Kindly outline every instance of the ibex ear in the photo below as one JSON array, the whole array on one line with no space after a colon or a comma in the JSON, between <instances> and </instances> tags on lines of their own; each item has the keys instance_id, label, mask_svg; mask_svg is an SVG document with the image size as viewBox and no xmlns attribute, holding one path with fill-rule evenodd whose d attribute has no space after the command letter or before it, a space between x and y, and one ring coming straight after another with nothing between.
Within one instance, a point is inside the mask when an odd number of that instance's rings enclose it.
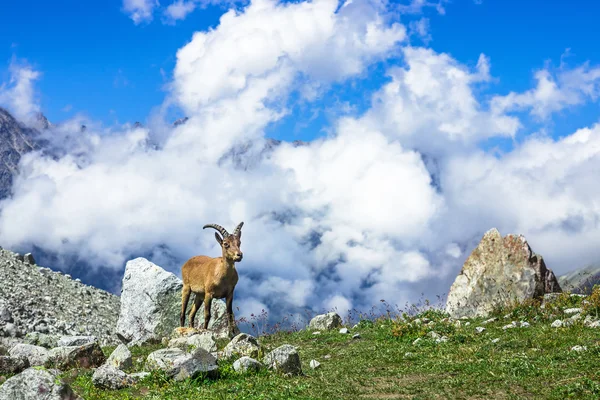
<instances>
[{"instance_id":1,"label":"ibex ear","mask_svg":"<svg viewBox=\"0 0 600 400\"><path fill-rule=\"evenodd\" d=\"M215 237L217 241L220 244L218 245L222 245L223 240L216 231L215 233Z\"/></svg>"}]
</instances>

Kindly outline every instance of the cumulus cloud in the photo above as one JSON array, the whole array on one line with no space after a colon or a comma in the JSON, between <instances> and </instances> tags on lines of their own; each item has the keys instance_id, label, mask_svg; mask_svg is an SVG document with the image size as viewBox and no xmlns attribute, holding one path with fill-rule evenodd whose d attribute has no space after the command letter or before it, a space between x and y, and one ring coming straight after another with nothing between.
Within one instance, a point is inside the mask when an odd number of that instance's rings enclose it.
<instances>
[{"instance_id":1,"label":"cumulus cloud","mask_svg":"<svg viewBox=\"0 0 600 400\"><path fill-rule=\"evenodd\" d=\"M178 0L171 4L165 9L164 13L167 22L172 23L176 22L176 21L185 19L189 13L193 12L196 8L199 2L195 1L192 1Z\"/></svg>"},{"instance_id":2,"label":"cumulus cloud","mask_svg":"<svg viewBox=\"0 0 600 400\"><path fill-rule=\"evenodd\" d=\"M152 21L154 9L159 6L158 0L123 0L123 4L122 8L124 13L128 14L135 24L137 25L144 22L148 22Z\"/></svg>"},{"instance_id":3,"label":"cumulus cloud","mask_svg":"<svg viewBox=\"0 0 600 400\"><path fill-rule=\"evenodd\" d=\"M562 69L554 74L549 69L543 69L536 72L535 77L537 83L536 87L523 93L512 92L507 95L495 97L492 101L493 108L499 112L523 110L529 110L532 115L541 119L546 119L552 114L567 108L580 105L589 100L596 101L600 93L600 67L592 67L587 63L574 69Z\"/></svg>"},{"instance_id":4,"label":"cumulus cloud","mask_svg":"<svg viewBox=\"0 0 600 400\"><path fill-rule=\"evenodd\" d=\"M0 106L6 107L14 113L16 117L26 122L31 121L40 109L34 85L36 80L40 78L41 74L25 62L13 58L9 66L10 80L6 83L0 85Z\"/></svg>"},{"instance_id":5,"label":"cumulus cloud","mask_svg":"<svg viewBox=\"0 0 600 400\"><path fill-rule=\"evenodd\" d=\"M495 226L505 233L523 233L557 273L598 258L598 206L594 172L600 167L600 127L585 128L558 141L538 134L499 158L487 153L478 146L490 138L512 137L523 124L495 99L483 102L477 94L480 84L493 82L490 60L482 54L475 65L463 65L449 55L404 44L406 28L390 19L381 3L354 0L340 6L332 0L281 4L260 0L239 11L226 12L215 29L197 33L177 54L177 64L164 107L180 107L190 120L174 128L155 115L146 128L126 126L104 129L90 122L84 135L79 130L82 121L76 118L47 132L53 158L35 152L24 156L13 187L14 196L0 203L0 242L9 249L34 245L62 254L76 254L97 268L120 270L128 259L143 254L176 274L184 261L195 254L219 254L213 234L201 228L205 223L218 223L230 229L245 220L242 238L244 261L237 266L241 276L236 291L240 317L265 311L280 316L309 307L316 311L366 309L383 299L398 305L417 300L423 291L429 296L445 292L465 259L485 231ZM387 79L373 95L367 112L336 118L328 134L301 146L285 143L275 146L265 140L265 129L294 110L294 93L309 103L337 83L343 84L362 74L376 62L400 55L403 63L387 68ZM594 99L593 69L586 66L563 73L583 98Z\"/></svg>"}]
</instances>

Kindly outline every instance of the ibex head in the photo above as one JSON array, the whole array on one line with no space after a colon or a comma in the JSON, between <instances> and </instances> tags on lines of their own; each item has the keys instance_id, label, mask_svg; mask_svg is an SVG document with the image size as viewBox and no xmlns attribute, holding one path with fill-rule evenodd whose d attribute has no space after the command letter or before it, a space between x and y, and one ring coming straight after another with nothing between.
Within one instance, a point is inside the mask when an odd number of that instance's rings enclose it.
<instances>
[{"instance_id":1,"label":"ibex head","mask_svg":"<svg viewBox=\"0 0 600 400\"><path fill-rule=\"evenodd\" d=\"M223 258L237 262L242 261L243 255L240 249L241 241L241 229L244 223L242 221L235 229L233 233L229 234L222 226L215 224L208 224L203 227L203 229L208 228L212 228L221 233L222 237L215 231L215 238L222 248L223 252Z\"/></svg>"}]
</instances>

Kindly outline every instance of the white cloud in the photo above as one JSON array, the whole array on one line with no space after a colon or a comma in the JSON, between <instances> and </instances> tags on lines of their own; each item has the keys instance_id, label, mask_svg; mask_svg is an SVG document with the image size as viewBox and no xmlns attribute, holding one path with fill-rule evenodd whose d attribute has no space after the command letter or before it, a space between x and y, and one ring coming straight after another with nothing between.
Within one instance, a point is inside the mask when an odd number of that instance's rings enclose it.
<instances>
[{"instance_id":1,"label":"white cloud","mask_svg":"<svg viewBox=\"0 0 600 400\"><path fill-rule=\"evenodd\" d=\"M40 109L34 86L35 81L39 79L41 74L26 63L17 60L13 58L9 66L10 77L9 82L0 85L0 106L4 106L13 112L16 117L26 122L32 121L36 114Z\"/></svg>"},{"instance_id":2,"label":"white cloud","mask_svg":"<svg viewBox=\"0 0 600 400\"><path fill-rule=\"evenodd\" d=\"M167 23L173 23L179 20L186 19L187 15L194 11L198 5L198 2L193 0L189 1L182 0L178 0L171 4L165 9L164 14L167 19Z\"/></svg>"},{"instance_id":3,"label":"white cloud","mask_svg":"<svg viewBox=\"0 0 600 400\"><path fill-rule=\"evenodd\" d=\"M129 15L129 16L134 22L137 25L144 22L148 22L152 21L154 9L159 6L158 0L123 0L123 11Z\"/></svg>"},{"instance_id":4,"label":"white cloud","mask_svg":"<svg viewBox=\"0 0 600 400\"><path fill-rule=\"evenodd\" d=\"M493 108L499 112L503 112L519 110L530 110L531 114L541 119L547 119L551 114L573 106L581 105L588 100L596 101L600 95L600 67L591 68L587 63L574 69L561 69L554 75L547 69L540 70L535 73L536 87L523 93L512 92L505 96L496 96L492 101Z\"/></svg>"}]
</instances>

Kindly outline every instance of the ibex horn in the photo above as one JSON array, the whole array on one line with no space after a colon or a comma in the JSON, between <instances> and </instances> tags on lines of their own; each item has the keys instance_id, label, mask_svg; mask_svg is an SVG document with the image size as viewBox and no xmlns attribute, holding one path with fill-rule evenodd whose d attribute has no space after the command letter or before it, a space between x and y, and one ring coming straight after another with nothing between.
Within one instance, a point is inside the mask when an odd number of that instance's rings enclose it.
<instances>
[{"instance_id":1,"label":"ibex horn","mask_svg":"<svg viewBox=\"0 0 600 400\"><path fill-rule=\"evenodd\" d=\"M224 239L225 238L229 236L229 234L226 230L226 229L221 226L217 224L208 224L203 226L203 229L208 228L213 228L219 232L220 232Z\"/></svg>"}]
</instances>

